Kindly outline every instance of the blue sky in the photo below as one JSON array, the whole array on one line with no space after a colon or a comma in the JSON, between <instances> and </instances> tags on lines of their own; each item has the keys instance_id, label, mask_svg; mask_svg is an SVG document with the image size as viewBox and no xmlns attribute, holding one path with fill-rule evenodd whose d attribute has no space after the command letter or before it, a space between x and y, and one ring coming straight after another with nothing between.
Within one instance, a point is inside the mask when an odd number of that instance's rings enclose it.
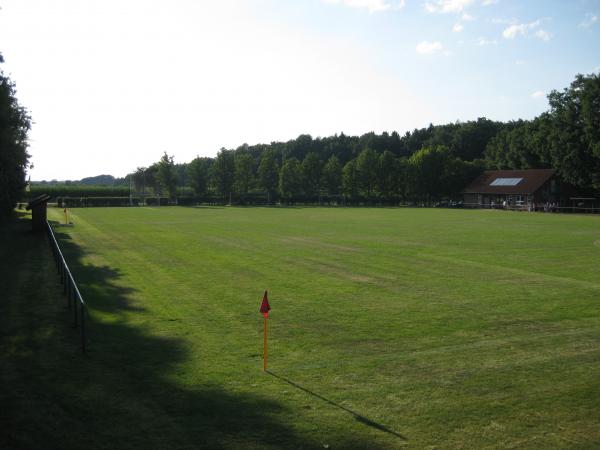
<instances>
[{"instance_id":1,"label":"blue sky","mask_svg":"<svg viewBox=\"0 0 600 450\"><path fill-rule=\"evenodd\" d=\"M31 135L32 179L73 179L105 173L119 176L157 160L165 150L181 163L199 155L214 156L219 148L289 139L303 133L322 137L336 133L357 134L395 130L401 133L428 125L485 117L504 121L535 116L547 109L546 93L567 87L577 73L600 72L600 0L542 1L482 0L321 0L287 1L263 0L178 1L146 0L0 0L0 50L5 58L4 70L16 81L20 101L29 109L35 122Z\"/></svg>"}]
</instances>

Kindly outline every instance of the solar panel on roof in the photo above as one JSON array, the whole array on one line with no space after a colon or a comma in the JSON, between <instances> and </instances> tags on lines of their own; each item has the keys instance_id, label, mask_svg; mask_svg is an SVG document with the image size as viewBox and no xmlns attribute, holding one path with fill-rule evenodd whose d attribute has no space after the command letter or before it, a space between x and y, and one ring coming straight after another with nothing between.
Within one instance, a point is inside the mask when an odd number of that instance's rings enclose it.
<instances>
[{"instance_id":1,"label":"solar panel on roof","mask_svg":"<svg viewBox=\"0 0 600 450\"><path fill-rule=\"evenodd\" d=\"M519 182L523 180L523 178L496 178L491 184L490 182L490 186L516 186Z\"/></svg>"}]
</instances>

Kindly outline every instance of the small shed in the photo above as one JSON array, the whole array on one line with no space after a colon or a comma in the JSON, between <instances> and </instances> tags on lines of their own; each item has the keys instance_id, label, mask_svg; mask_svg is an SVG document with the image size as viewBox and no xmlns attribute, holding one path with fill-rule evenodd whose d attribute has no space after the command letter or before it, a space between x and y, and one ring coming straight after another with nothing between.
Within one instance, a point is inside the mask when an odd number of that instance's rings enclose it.
<instances>
[{"instance_id":1,"label":"small shed","mask_svg":"<svg viewBox=\"0 0 600 450\"><path fill-rule=\"evenodd\" d=\"M32 211L32 231L42 231L45 229L45 225L47 217L47 204L51 196L44 194L39 196L32 199L27 205L26 209Z\"/></svg>"},{"instance_id":2,"label":"small shed","mask_svg":"<svg viewBox=\"0 0 600 450\"><path fill-rule=\"evenodd\" d=\"M503 206L513 209L526 209L533 210L547 204L558 204L564 194L564 187L559 185L555 176L556 171L552 169L531 169L527 170L500 170L486 171L474 180L463 190L464 206L474 208L491 208Z\"/></svg>"}]
</instances>

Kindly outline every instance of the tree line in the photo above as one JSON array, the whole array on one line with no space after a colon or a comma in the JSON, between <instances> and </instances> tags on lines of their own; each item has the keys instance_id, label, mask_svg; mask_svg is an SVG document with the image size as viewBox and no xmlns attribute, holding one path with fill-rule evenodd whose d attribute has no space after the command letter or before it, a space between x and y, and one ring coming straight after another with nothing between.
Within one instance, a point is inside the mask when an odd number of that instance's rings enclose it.
<instances>
[{"instance_id":1,"label":"tree line","mask_svg":"<svg viewBox=\"0 0 600 450\"><path fill-rule=\"evenodd\" d=\"M482 170L482 161L464 161L457 157L444 145L425 146L408 157L398 156L388 149L379 152L370 146L359 147L361 139L342 135L327 139L335 143L336 139L347 139L356 148L348 150L350 157L344 158L339 153L319 147L323 140L304 135L298 138L308 144L306 150L294 145L298 140L261 146L243 146L235 150L221 149L215 158L199 157L186 164L175 164L172 157L165 153L159 162L147 168L140 168L131 175L136 191L175 198L182 186L189 186L198 199L215 198L222 202L247 203L332 203L376 202L389 204L414 200L425 202L435 201L445 197L457 197L465 184ZM295 146L295 152L287 152L288 146ZM375 139L383 136L370 134ZM296 153L305 154L302 158Z\"/></svg>"},{"instance_id":2,"label":"tree line","mask_svg":"<svg viewBox=\"0 0 600 450\"><path fill-rule=\"evenodd\" d=\"M216 198L223 202L250 203L254 202L315 203L394 203L416 201L428 203L446 198L457 198L465 184L480 172L485 166L482 156L488 142L503 125L481 117L476 121L424 128L400 136L397 132L377 134L371 132L360 136L337 135L323 138L313 138L308 134L289 141L250 146L245 144L235 149L222 148L214 158L198 157L186 164L177 164L166 152L158 162L146 168L140 167L131 175L136 191L159 193L164 196L175 197L180 187L189 186L197 198Z\"/></svg>"},{"instance_id":3,"label":"tree line","mask_svg":"<svg viewBox=\"0 0 600 450\"><path fill-rule=\"evenodd\" d=\"M587 193L597 193L600 189L600 76L594 74L589 76L578 75L570 86L562 91L552 91L548 96L550 109L532 120L521 120L504 123L483 118L474 121L460 122L417 129L400 136L397 132L377 134L372 132L359 136L338 135L314 138L306 134L286 142L275 142L250 146L245 144L235 149L222 148L214 158L198 157L186 164L176 164L166 152L160 161L148 168L139 168L132 176L137 190L149 189L175 198L178 187L189 186L198 198L216 198L223 202L248 203L256 202L313 203L333 202L349 204L364 203L393 204L411 202L430 204L443 200L457 200L464 186L485 169L556 168L560 178Z\"/></svg>"}]
</instances>

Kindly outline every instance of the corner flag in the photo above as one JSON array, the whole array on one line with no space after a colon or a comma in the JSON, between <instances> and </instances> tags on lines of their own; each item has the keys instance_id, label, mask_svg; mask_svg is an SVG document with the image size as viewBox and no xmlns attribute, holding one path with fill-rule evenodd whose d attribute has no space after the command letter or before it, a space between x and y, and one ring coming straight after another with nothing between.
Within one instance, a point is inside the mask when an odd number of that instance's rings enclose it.
<instances>
[{"instance_id":1,"label":"corner flag","mask_svg":"<svg viewBox=\"0 0 600 450\"><path fill-rule=\"evenodd\" d=\"M271 309L268 300L267 291L265 290L264 294L260 308L260 312L262 313L265 318L268 318L269 312Z\"/></svg>"}]
</instances>

